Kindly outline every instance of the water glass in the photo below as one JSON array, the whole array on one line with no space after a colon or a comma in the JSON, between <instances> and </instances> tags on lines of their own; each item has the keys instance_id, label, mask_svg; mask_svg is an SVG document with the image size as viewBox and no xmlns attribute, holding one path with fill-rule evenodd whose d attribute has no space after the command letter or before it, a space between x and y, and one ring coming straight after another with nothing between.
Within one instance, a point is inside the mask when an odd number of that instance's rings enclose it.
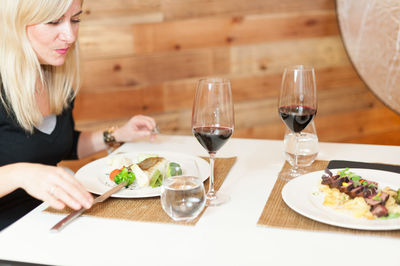
<instances>
[{"instance_id":1,"label":"water glass","mask_svg":"<svg viewBox=\"0 0 400 266\"><path fill-rule=\"evenodd\" d=\"M318 138L315 126L314 121L310 121L312 122L299 134L296 143L296 138L295 133L286 128L284 139L284 151L286 159L293 167L295 164L295 154L297 154L297 165L300 167L306 167L311 165L315 160L318 154L319 149L318 146Z\"/></svg>"},{"instance_id":2,"label":"water glass","mask_svg":"<svg viewBox=\"0 0 400 266\"><path fill-rule=\"evenodd\" d=\"M203 183L200 178L193 176L176 176L165 179L161 187L161 204L163 209L169 217L176 221L189 221L194 219L201 213L205 206L206 201L206 197Z\"/></svg>"}]
</instances>

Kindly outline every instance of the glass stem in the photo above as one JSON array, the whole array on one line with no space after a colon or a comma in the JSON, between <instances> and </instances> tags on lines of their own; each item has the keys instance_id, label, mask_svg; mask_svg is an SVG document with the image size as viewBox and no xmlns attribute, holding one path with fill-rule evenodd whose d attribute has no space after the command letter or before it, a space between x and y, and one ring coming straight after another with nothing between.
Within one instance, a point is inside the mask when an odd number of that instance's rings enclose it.
<instances>
[{"instance_id":1,"label":"glass stem","mask_svg":"<svg viewBox=\"0 0 400 266\"><path fill-rule=\"evenodd\" d=\"M295 148L294 161L294 165L293 170L296 171L297 171L298 167L298 157L299 139L300 133L295 133Z\"/></svg>"},{"instance_id":2,"label":"glass stem","mask_svg":"<svg viewBox=\"0 0 400 266\"><path fill-rule=\"evenodd\" d=\"M214 168L215 152L211 152L209 153L210 157L210 170L211 168L209 183L209 189L207 194L208 198L212 198L215 197L214 182Z\"/></svg>"}]
</instances>

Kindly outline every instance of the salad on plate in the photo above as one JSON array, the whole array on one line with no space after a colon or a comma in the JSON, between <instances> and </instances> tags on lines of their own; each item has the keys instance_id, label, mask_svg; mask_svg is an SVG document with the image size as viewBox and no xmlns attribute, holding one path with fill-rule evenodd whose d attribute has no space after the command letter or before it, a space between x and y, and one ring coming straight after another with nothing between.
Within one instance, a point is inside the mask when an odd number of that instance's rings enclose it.
<instances>
[{"instance_id":1,"label":"salad on plate","mask_svg":"<svg viewBox=\"0 0 400 266\"><path fill-rule=\"evenodd\" d=\"M114 156L109 159L107 163L108 165L108 170L106 174L109 178L106 183L111 186L115 184L119 184L124 181L128 180L128 184L125 188L134 189L139 189L147 187L151 187L153 188L161 186L163 180L172 176L182 175L182 169L179 163L169 161L165 158L154 154L139 154L134 162L129 158L122 155Z\"/></svg>"}]
</instances>

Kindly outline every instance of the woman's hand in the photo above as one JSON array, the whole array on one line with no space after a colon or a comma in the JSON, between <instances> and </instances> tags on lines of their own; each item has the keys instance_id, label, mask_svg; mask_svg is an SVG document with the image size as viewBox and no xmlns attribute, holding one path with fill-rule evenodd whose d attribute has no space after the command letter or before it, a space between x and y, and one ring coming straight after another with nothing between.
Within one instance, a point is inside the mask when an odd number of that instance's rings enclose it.
<instances>
[{"instance_id":1,"label":"woman's hand","mask_svg":"<svg viewBox=\"0 0 400 266\"><path fill-rule=\"evenodd\" d=\"M17 164L8 165L8 173L17 180L17 186L22 188L32 196L48 203L52 208L61 209L67 206L76 210L80 209L81 207L90 208L93 202L93 198L91 194L87 192L84 186L77 181L74 177L61 167L49 166L40 164L26 163L15 163Z\"/></svg>"},{"instance_id":2,"label":"woman's hand","mask_svg":"<svg viewBox=\"0 0 400 266\"><path fill-rule=\"evenodd\" d=\"M152 131L156 126L155 120L148 116L138 115L131 118L126 124L119 128L115 130L114 134L116 141L121 142L129 142L134 141L143 137L150 136Z\"/></svg>"},{"instance_id":3,"label":"woman's hand","mask_svg":"<svg viewBox=\"0 0 400 266\"><path fill-rule=\"evenodd\" d=\"M125 124L121 127L116 129L113 134L117 142L131 142L144 137L150 136L150 141L154 139L156 135L152 134L152 130L156 127L156 123L154 119L150 117L141 115L138 115L133 117ZM78 142L78 157L83 158L100 151L110 147L104 142L103 135L103 131L96 131L92 132L81 132Z\"/></svg>"}]
</instances>

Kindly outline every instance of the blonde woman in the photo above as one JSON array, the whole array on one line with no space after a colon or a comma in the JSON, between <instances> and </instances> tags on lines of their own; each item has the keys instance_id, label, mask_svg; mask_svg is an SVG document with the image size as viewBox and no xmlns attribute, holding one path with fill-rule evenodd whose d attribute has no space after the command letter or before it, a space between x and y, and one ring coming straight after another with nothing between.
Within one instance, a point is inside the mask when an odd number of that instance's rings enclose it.
<instances>
[{"instance_id":1,"label":"blonde woman","mask_svg":"<svg viewBox=\"0 0 400 266\"><path fill-rule=\"evenodd\" d=\"M82 0L0 0L0 85L1 89L0 114L0 230L4 228L31 210L43 201L58 209L68 206L75 209L92 207L93 198L79 182L65 170L56 166L60 160L80 158L107 148L110 143L131 141L149 135L156 122L148 116L134 116L123 126L114 131L96 132L79 132L74 129L74 121L72 116L73 100L79 84L78 47L77 39L82 6Z\"/></svg>"}]
</instances>

